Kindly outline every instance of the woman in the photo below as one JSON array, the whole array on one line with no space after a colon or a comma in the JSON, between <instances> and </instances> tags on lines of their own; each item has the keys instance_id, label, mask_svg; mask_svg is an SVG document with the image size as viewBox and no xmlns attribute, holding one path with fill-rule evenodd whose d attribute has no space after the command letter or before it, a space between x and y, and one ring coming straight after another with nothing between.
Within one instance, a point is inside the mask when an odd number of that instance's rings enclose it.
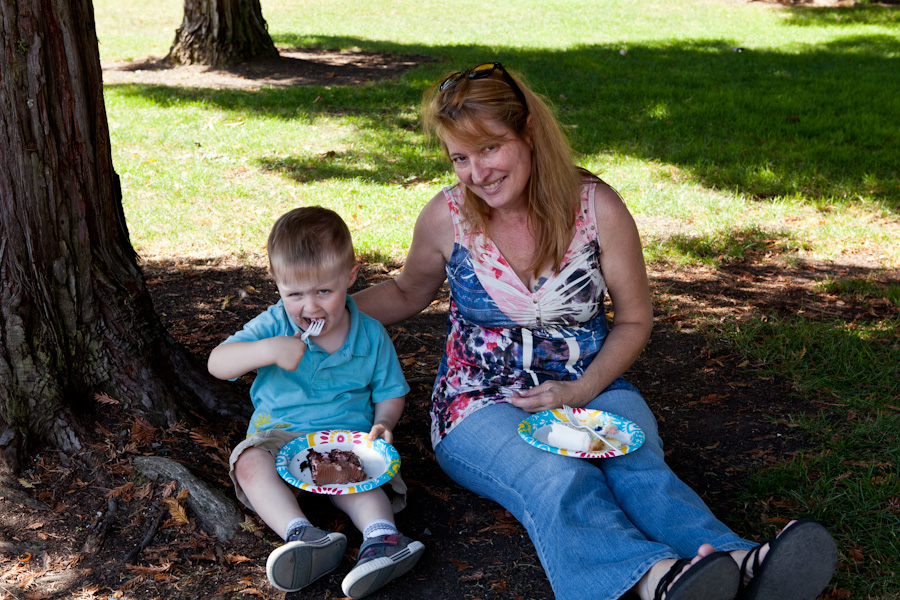
<instances>
[{"instance_id":1,"label":"woman","mask_svg":"<svg viewBox=\"0 0 900 600\"><path fill-rule=\"evenodd\" d=\"M405 266L397 278L355 294L360 309L388 325L403 320L427 307L446 277L451 293L447 344L433 393L432 439L439 464L457 483L504 506L526 527L558 599L616 599L630 592L646 600L750 600L813 600L832 578L837 553L830 534L812 520L790 524L776 541L761 546L738 537L712 515L699 497L667 468L654 417L637 390L620 377L645 347L652 325L652 309L638 232L625 205L614 190L592 174L574 166L569 145L544 101L497 63L488 63L447 76L425 96L424 124L441 142L460 181L436 195L421 211ZM564 405L609 411L637 423L647 436L643 448L625 456L593 462L548 453L522 442L516 426L532 413ZM615 309L614 327L608 327L602 300L608 292Z\"/></svg>"}]
</instances>

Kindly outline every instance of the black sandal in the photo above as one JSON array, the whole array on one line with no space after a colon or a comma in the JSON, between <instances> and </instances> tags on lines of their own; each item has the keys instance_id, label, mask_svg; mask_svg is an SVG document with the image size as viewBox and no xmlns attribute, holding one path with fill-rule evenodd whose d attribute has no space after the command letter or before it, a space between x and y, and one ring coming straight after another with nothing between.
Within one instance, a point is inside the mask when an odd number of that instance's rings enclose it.
<instances>
[{"instance_id":1,"label":"black sandal","mask_svg":"<svg viewBox=\"0 0 900 600\"><path fill-rule=\"evenodd\" d=\"M654 600L733 600L738 589L740 572L735 562L729 554L724 552L716 552L703 558L689 568L673 584L672 582L693 559L679 559L659 581L654 594Z\"/></svg>"},{"instance_id":2,"label":"black sandal","mask_svg":"<svg viewBox=\"0 0 900 600\"><path fill-rule=\"evenodd\" d=\"M779 535L768 542L769 550L764 561L760 561L759 554L763 544L751 550L743 560L740 570L740 585L736 600L815 600L828 585L836 569L838 558L837 547L830 533L819 523L810 519L802 519L787 527ZM753 576L748 585L743 584L752 556Z\"/></svg>"}]
</instances>

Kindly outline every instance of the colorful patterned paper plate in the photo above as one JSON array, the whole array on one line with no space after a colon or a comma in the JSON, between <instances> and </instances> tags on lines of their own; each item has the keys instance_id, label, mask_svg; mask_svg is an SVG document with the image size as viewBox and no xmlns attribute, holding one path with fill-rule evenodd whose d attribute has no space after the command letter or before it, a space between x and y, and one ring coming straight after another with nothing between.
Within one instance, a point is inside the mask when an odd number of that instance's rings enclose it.
<instances>
[{"instance_id":1,"label":"colorful patterned paper plate","mask_svg":"<svg viewBox=\"0 0 900 600\"><path fill-rule=\"evenodd\" d=\"M400 456L393 446L381 439L370 441L366 439L367 433L343 430L332 430L305 434L284 445L276 458L276 469L280 476L290 485L312 493L335 495L358 493L374 489L386 483L396 475L400 466ZM354 452L358 457L369 479L355 483L318 486L313 483L310 468L301 469L301 465L307 461L307 452L310 448L323 453L336 449Z\"/></svg>"},{"instance_id":2,"label":"colorful patterned paper plate","mask_svg":"<svg viewBox=\"0 0 900 600\"><path fill-rule=\"evenodd\" d=\"M573 409L580 419L594 428L598 433L608 426L615 426L618 432L604 437L615 439L621 446L619 450L611 449L600 451L582 451L575 449L560 448L549 444L547 440L551 424L569 422L561 409L552 409L533 414L518 425L518 433L528 443L542 450L562 455L583 458L605 458L619 456L636 451L644 442L644 434L638 425L623 417L603 411L577 408Z\"/></svg>"}]
</instances>

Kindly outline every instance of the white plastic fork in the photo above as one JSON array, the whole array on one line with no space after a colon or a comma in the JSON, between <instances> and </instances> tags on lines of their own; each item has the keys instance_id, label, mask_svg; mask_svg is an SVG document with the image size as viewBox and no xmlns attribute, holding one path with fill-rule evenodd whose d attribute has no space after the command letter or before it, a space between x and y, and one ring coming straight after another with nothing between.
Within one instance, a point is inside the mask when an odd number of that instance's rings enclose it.
<instances>
[{"instance_id":1,"label":"white plastic fork","mask_svg":"<svg viewBox=\"0 0 900 600\"><path fill-rule=\"evenodd\" d=\"M587 425L582 423L579 418L575 414L573 408L567 405L562 405L563 412L569 423L576 428L588 431L593 437L601 440L607 446L621 455L621 450L612 445L608 440L594 429Z\"/></svg>"},{"instance_id":2,"label":"white plastic fork","mask_svg":"<svg viewBox=\"0 0 900 600\"><path fill-rule=\"evenodd\" d=\"M325 323L324 319L316 319L309 322L308 328L302 333L301 338L302 341L306 342L310 336L316 336L320 334L323 328Z\"/></svg>"}]
</instances>

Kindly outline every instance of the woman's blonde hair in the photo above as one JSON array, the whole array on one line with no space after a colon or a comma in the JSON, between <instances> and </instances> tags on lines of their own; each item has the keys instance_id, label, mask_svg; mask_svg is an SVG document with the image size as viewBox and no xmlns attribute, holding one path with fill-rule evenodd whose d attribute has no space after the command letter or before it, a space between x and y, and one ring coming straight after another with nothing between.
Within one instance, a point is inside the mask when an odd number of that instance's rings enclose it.
<instances>
[{"instance_id":1,"label":"woman's blonde hair","mask_svg":"<svg viewBox=\"0 0 900 600\"><path fill-rule=\"evenodd\" d=\"M473 79L464 75L441 90L443 79L426 93L423 102L423 124L427 135L437 136L447 153L446 138L450 136L465 143L490 144L498 141L497 136L488 129L488 124L500 124L531 145L531 174L526 192L529 218L535 233L536 251L529 269L537 277L549 264L557 273L571 241L576 211L579 205L581 179L586 176L595 177L574 164L571 147L546 101L530 89L519 76L506 72L518 86L527 105L524 105L498 67L490 76ZM491 208L466 187L462 211L465 219L486 233L491 214Z\"/></svg>"},{"instance_id":2,"label":"woman's blonde hair","mask_svg":"<svg viewBox=\"0 0 900 600\"><path fill-rule=\"evenodd\" d=\"M295 208L277 219L268 237L267 248L271 275L278 281L296 282L330 275L340 270L350 270L357 264L350 231L343 219L334 211L318 206Z\"/></svg>"}]
</instances>

